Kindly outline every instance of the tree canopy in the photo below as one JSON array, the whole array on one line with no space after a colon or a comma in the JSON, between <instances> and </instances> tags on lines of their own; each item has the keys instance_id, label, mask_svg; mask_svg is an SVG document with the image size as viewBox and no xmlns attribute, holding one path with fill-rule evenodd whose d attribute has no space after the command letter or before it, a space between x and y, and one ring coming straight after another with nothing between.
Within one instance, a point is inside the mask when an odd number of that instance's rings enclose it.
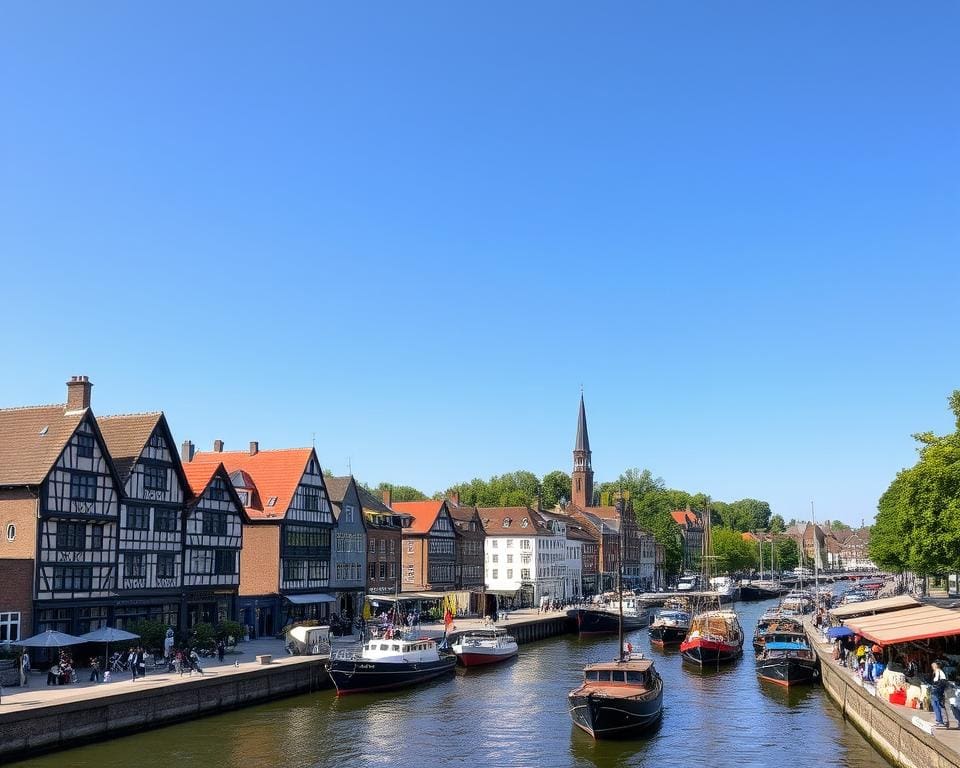
<instances>
[{"instance_id":1,"label":"tree canopy","mask_svg":"<svg viewBox=\"0 0 960 768\"><path fill-rule=\"evenodd\" d=\"M742 538L741 533L731 529L719 528L712 531L713 548L717 564L716 571L730 573L746 570L754 567L758 562L758 552L755 546Z\"/></svg>"},{"instance_id":2,"label":"tree canopy","mask_svg":"<svg viewBox=\"0 0 960 768\"><path fill-rule=\"evenodd\" d=\"M876 521L871 533L870 556L879 567L890 570L909 570L921 575L935 574L960 568L960 390L955 390L948 400L956 420L956 431L939 437L928 431L913 436L919 443L919 460L914 466L900 471L879 500Z\"/></svg>"},{"instance_id":3,"label":"tree canopy","mask_svg":"<svg viewBox=\"0 0 960 768\"><path fill-rule=\"evenodd\" d=\"M448 488L447 493L458 492L462 504L487 507L506 506L536 506L541 481L534 473L522 470L491 477L488 481L477 477L468 482L459 483Z\"/></svg>"},{"instance_id":4,"label":"tree canopy","mask_svg":"<svg viewBox=\"0 0 960 768\"><path fill-rule=\"evenodd\" d=\"M375 488L371 488L364 483L363 486L379 497L385 491L390 491L392 496L392 501L420 501L425 500L429 497L421 491L413 487L404 485L395 485L385 482L381 482Z\"/></svg>"}]
</instances>

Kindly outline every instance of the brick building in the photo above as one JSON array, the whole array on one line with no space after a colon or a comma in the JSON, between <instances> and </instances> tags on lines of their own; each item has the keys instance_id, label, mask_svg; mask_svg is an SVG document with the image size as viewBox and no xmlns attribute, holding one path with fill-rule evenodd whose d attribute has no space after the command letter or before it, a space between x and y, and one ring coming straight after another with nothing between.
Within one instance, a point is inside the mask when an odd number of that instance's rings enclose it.
<instances>
[{"instance_id":1,"label":"brick building","mask_svg":"<svg viewBox=\"0 0 960 768\"><path fill-rule=\"evenodd\" d=\"M453 520L445 501L428 500L413 502L396 502L391 506L398 511L410 515L412 524L402 531L403 540L402 555L403 569L401 591L416 591L446 592L456 588L456 536Z\"/></svg>"}]
</instances>

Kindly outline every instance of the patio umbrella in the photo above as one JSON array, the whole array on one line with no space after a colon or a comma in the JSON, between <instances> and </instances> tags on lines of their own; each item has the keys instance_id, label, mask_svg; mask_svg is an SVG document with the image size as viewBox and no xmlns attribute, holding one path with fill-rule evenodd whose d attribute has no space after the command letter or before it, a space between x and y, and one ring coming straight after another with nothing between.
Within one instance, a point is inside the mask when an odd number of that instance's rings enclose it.
<instances>
[{"instance_id":1,"label":"patio umbrella","mask_svg":"<svg viewBox=\"0 0 960 768\"><path fill-rule=\"evenodd\" d=\"M16 645L27 647L54 648L79 644L87 642L85 639L54 630L48 630L37 635L16 642Z\"/></svg>"},{"instance_id":2,"label":"patio umbrella","mask_svg":"<svg viewBox=\"0 0 960 768\"><path fill-rule=\"evenodd\" d=\"M102 627L82 635L82 641L87 642L106 643L104 662L104 671L109 670L109 646L110 642L123 642L136 639L139 639L140 635L120 629L108 627Z\"/></svg>"},{"instance_id":3,"label":"patio umbrella","mask_svg":"<svg viewBox=\"0 0 960 768\"><path fill-rule=\"evenodd\" d=\"M844 626L838 626L836 627L832 627L827 630L827 638L834 639L854 635L854 631L848 627Z\"/></svg>"}]
</instances>

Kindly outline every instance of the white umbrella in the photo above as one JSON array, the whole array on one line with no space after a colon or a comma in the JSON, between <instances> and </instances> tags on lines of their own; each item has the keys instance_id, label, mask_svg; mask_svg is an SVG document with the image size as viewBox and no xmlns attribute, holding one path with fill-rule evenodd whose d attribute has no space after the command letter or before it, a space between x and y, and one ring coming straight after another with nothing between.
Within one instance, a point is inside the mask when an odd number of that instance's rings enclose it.
<instances>
[{"instance_id":1,"label":"white umbrella","mask_svg":"<svg viewBox=\"0 0 960 768\"><path fill-rule=\"evenodd\" d=\"M27 647L33 647L50 648L81 644L88 641L85 639L54 630L48 630L37 635L15 642L16 645Z\"/></svg>"}]
</instances>

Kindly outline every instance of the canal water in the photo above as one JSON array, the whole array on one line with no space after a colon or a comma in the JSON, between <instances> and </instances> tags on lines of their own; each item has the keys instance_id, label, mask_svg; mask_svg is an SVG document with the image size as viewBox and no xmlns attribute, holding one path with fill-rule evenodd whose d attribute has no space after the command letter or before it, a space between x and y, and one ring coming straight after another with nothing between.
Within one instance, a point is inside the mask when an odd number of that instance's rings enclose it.
<instances>
[{"instance_id":1,"label":"canal water","mask_svg":"<svg viewBox=\"0 0 960 768\"><path fill-rule=\"evenodd\" d=\"M840 714L819 685L789 691L758 681L749 642L757 618L770 603L739 603L735 605L749 640L742 661L716 672L701 673L682 665L679 653L651 650L645 629L628 635L632 644L654 658L664 681L664 718L658 730L642 741L596 742L570 724L565 694L581 680L583 664L614 657L617 639L560 637L521 647L519 658L498 667L470 670L420 688L389 694L335 697L332 691L297 697L19 762L17 768L170 768L183 765L216 768L251 766L304 768L381 766L420 768L443 766L627 767L640 765L654 768L780 766L884 768L889 765Z\"/></svg>"}]
</instances>

